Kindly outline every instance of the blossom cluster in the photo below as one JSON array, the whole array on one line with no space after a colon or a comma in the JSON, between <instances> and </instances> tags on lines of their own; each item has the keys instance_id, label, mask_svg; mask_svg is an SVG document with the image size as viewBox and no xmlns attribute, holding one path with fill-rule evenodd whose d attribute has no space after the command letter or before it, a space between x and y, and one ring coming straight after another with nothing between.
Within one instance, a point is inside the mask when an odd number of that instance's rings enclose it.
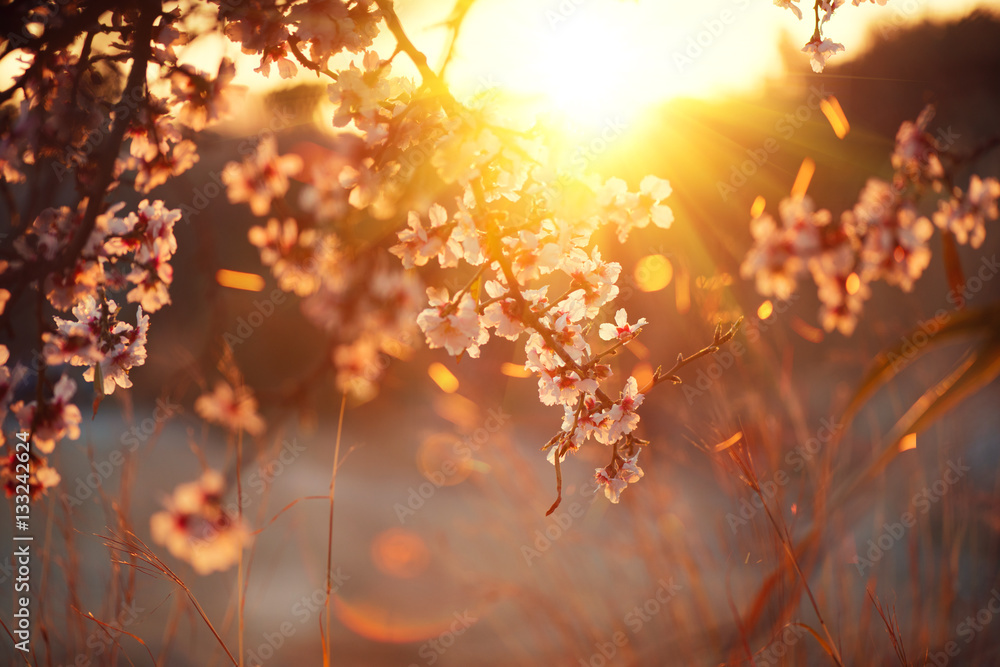
<instances>
[{"instance_id":1,"label":"blossom cluster","mask_svg":"<svg viewBox=\"0 0 1000 667\"><path fill-rule=\"evenodd\" d=\"M530 171L521 190L508 190L503 197L487 200L484 179L477 173L466 174L463 194L456 197L451 211L436 203L424 215L411 211L397 244L389 249L409 268L435 261L444 269L466 264L473 273L467 285L452 294L445 288L428 287L428 305L416 319L430 347L444 348L449 354L476 357L492 335L511 340L524 339L525 369L537 376L539 401L563 408L563 422L559 433L548 444L550 462L557 463L590 439L612 447L612 464L596 474L608 498L617 503L621 489L617 481L630 470L643 442L633 435L639 421L637 410L645 398L633 376L627 379L616 400L601 388L613 373L605 358L637 336L646 322L645 317L630 325L625 309L618 309L614 323L602 323L598 329L606 349L595 350L588 333L603 311L618 296L619 263L606 261L592 241L593 232L604 224L615 225L619 239L626 240L631 230L653 223L667 228L673 216L662 200L671 193L668 182L651 175L642 180L638 192L630 192L624 182L613 178L592 188L592 218L578 226L551 210L530 219L514 218L508 204L525 200L539 206L532 183L541 177ZM641 471L627 477L634 482Z\"/></svg>"},{"instance_id":2,"label":"blossom cluster","mask_svg":"<svg viewBox=\"0 0 1000 667\"><path fill-rule=\"evenodd\" d=\"M399 355L418 329L431 347L476 358L492 336L523 342L525 368L536 375L540 402L562 410L562 427L547 447L554 466L590 439L610 449L610 463L595 474L614 503L624 486L640 478L637 410L660 375L644 388L633 377L613 384L609 357L633 340L648 323L619 309L609 322L622 266L605 258L596 242L597 231L608 226L623 244L634 229L671 227L670 183L652 174L632 188L622 179L581 175L581 201L562 201L562 178L551 167L544 128L518 126L498 118L479 98L460 103L404 32L390 2L375 0L209 2L204 6L150 4L111 12L86 0L46 8L43 22L31 7L22 17L42 32L8 35L4 54L18 53L24 67L0 98L0 173L13 231L0 242L0 317L7 326L14 307L37 314L39 332L34 368L10 360L6 346L0 346L0 419L12 415L45 455L62 440L81 437L83 381L93 386L95 412L102 398L132 386L131 371L145 363L150 316L169 305L181 210L147 194L197 163L199 135L237 108L236 65L226 57L208 72L180 58L194 37L214 31L256 58L260 75L290 78L302 68L326 79L332 111L328 152L308 157L280 153L277 139L267 138L245 160L228 164L221 175L231 204L245 204L258 219L247 236L281 289L297 295L304 316L328 337L324 365L340 390L362 399L374 396L387 354ZM215 472L178 489L152 525L155 539L202 571L226 568L243 547L243 533L217 508L223 480ZM226 430L260 436L266 429L257 396L233 373L194 400L195 413ZM977 183L934 217L974 244L979 238L977 216L990 213L993 182ZM57 484L60 476L36 453L34 493ZM384 29L396 40L390 57L375 50L375 39ZM421 81L398 75L394 62L405 57L415 66ZM437 283L440 269L460 278L461 287ZM210 526L214 540L191 541L199 526ZM49 192L49 170L65 187Z\"/></svg>"},{"instance_id":3,"label":"blossom cluster","mask_svg":"<svg viewBox=\"0 0 1000 667\"><path fill-rule=\"evenodd\" d=\"M881 279L908 292L930 263L930 242L935 226L959 242L979 248L985 237L987 221L997 220L1000 182L973 174L965 191L956 186L937 202L937 209L929 218L917 207L926 194L947 192L952 177L942 164L959 162L926 130L934 111L928 106L914 122L904 122L898 131L891 161L895 172L891 182L869 178L853 208L843 212L837 221L828 210L817 210L810 196L800 193L780 201L778 219L764 211L750 222L754 242L741 267L742 277L755 279L758 293L787 300L807 272L814 278L822 305L820 319L827 332L836 329L848 336L854 331L865 300L871 296L871 284Z\"/></svg>"},{"instance_id":4,"label":"blossom cluster","mask_svg":"<svg viewBox=\"0 0 1000 667\"><path fill-rule=\"evenodd\" d=\"M232 105L234 63L224 58L214 75L179 61L177 48L190 41L181 9L161 11L156 5L115 15L84 9L79 4L29 9L23 20L44 31L40 36L10 33L5 40L5 56L18 53L24 68L1 94L6 106L0 126L0 168L11 227L0 248L0 317L8 328L15 313L32 312L40 333L31 364L12 358L3 346L0 370L0 419L12 414L34 445L32 494L54 486L60 478L41 454L51 454L60 440L80 438L82 381L93 385L94 411L103 397L133 385L129 372L145 363L149 316L169 304L177 242L174 233L181 211L150 197L130 206L121 200L125 191L146 193L194 165L198 158L193 134L225 116Z\"/></svg>"},{"instance_id":5,"label":"blossom cluster","mask_svg":"<svg viewBox=\"0 0 1000 667\"><path fill-rule=\"evenodd\" d=\"M197 573L202 574L227 570L241 558L242 551L251 536L247 527L238 517L231 516L222 505L225 484L223 476L215 470L206 470L198 480L178 485L164 503L167 509L152 515L150 523L153 540L157 543L166 546L172 555L191 564Z\"/></svg>"}]
</instances>

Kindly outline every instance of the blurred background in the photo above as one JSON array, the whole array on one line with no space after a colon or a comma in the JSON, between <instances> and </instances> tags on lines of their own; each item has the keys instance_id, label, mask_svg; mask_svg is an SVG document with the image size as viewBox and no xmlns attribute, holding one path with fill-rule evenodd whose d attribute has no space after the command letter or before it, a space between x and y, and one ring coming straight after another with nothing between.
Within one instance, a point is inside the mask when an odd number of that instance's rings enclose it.
<instances>
[{"instance_id":1,"label":"blurred background","mask_svg":"<svg viewBox=\"0 0 1000 667\"><path fill-rule=\"evenodd\" d=\"M711 1L677 14L673 3L613 2L474 3L454 55L453 82L461 96L498 88L505 112L564 125L564 159L637 184L649 172L672 182L673 228L637 230L624 246L608 235L600 247L623 267L617 306L651 321L638 341L613 360L616 377L649 377L657 366L706 345L717 322L747 317L737 348L684 369L685 387L659 387L642 406L643 478L614 506L593 493L592 473L606 458L598 447L585 448L563 465L563 503L551 517L543 515L556 496L554 471L539 448L558 430L562 411L539 405L534 380L521 376L522 348L494 338L478 360L456 360L419 342L381 360L386 374L377 397L345 410L332 547L336 582L333 654L336 665L709 665L754 664L823 664L828 660L816 638L787 618L820 628L811 606L788 574L783 544L718 445L742 431L761 481L774 481L768 506L786 522L793 541L811 544L801 563L846 664L898 664L889 636L866 591L894 607L909 664L1000 665L1000 635L989 600L1000 600L997 383L989 384L923 431L878 475L832 509L825 502L885 446L883 439L909 407L953 369L970 342L934 347L873 396L839 437L828 437L878 354L936 315L955 316L936 237L933 262L910 294L879 282L852 337L822 332L814 288L808 280L790 303L766 302L738 272L749 246L750 207L759 196L774 214L807 156L817 165L808 193L835 216L853 204L868 177L890 178L895 131L930 103L938 110L930 131L944 130L965 153L1000 133L1000 23L995 4L904 2L841 10L826 31L848 48L815 75L798 46L810 37L809 23L771 6ZM301 316L295 296L273 299L275 286L246 237L252 216L212 187L224 165L272 131L282 153L317 154L332 148L325 87L304 76L291 82L249 85L238 117L201 137L199 165L153 193L173 206L188 204L178 235L173 303L153 320L147 365L132 371L134 389L113 394L76 443L64 443L53 458L63 483L42 505L46 547L56 554L44 576L43 612L75 606L111 623L104 597L113 573L101 539L116 505L131 517L137 534L151 546L147 519L176 485L194 478L200 458L235 479L224 437L197 419L192 409L225 335L272 428L249 448L241 475L251 498L243 511L258 528L247 576L246 664L319 665L329 506L325 499L332 472L340 394L314 370L326 360L322 336ZM138 610L119 622L167 665L226 664L218 645L172 584L138 574ZM231 648L235 645L235 571L201 577L153 546L189 586ZM1000 237L994 220L982 248L958 247L967 276L980 272L982 288L967 294L968 309L997 303ZM434 61L446 47L439 27L453 7L427 2L398 8L414 40ZM94 622L70 621L64 655L51 664L105 664L114 645ZM216 278L219 268L264 275L259 292L224 287ZM819 106L819 96L836 96L851 127L841 139ZM150 664L149 653L123 633L117 664ZM996 150L959 177L1000 175ZM129 451L124 467L106 464L115 450ZM906 511L917 519L899 535L894 527ZM71 599L65 581L82 581L79 598ZM72 662L85 645L94 663ZM6 642L0 661L15 659Z\"/></svg>"}]
</instances>

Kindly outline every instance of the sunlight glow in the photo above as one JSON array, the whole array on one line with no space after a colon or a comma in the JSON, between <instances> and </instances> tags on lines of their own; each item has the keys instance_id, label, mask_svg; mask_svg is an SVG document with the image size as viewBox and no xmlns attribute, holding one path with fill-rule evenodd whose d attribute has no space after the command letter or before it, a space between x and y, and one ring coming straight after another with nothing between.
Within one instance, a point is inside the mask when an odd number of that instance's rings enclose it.
<instances>
[{"instance_id":1,"label":"sunlight glow","mask_svg":"<svg viewBox=\"0 0 1000 667\"><path fill-rule=\"evenodd\" d=\"M761 320L765 320L770 317L773 311L773 303L769 300L765 300L759 307L757 311L758 318Z\"/></svg>"},{"instance_id":2,"label":"sunlight glow","mask_svg":"<svg viewBox=\"0 0 1000 667\"><path fill-rule=\"evenodd\" d=\"M456 376L445 366L439 362L433 362L428 368L428 373L431 378L439 387L443 391L447 393L453 393L459 389L459 382Z\"/></svg>"},{"instance_id":3,"label":"sunlight glow","mask_svg":"<svg viewBox=\"0 0 1000 667\"><path fill-rule=\"evenodd\" d=\"M899 444L899 451L901 452L917 448L917 437L916 433L910 433L902 438Z\"/></svg>"},{"instance_id":4,"label":"sunlight glow","mask_svg":"<svg viewBox=\"0 0 1000 667\"><path fill-rule=\"evenodd\" d=\"M668 286L673 277L673 267L665 256L657 254L644 257L637 262L634 274L636 283L640 290L646 292L653 292L661 290Z\"/></svg>"},{"instance_id":5,"label":"sunlight glow","mask_svg":"<svg viewBox=\"0 0 1000 667\"><path fill-rule=\"evenodd\" d=\"M216 275L216 279L219 285L234 289L257 292L262 291L265 285L264 280L260 275L223 269L219 269Z\"/></svg>"},{"instance_id":6,"label":"sunlight glow","mask_svg":"<svg viewBox=\"0 0 1000 667\"><path fill-rule=\"evenodd\" d=\"M634 38L635 30L626 7L619 5L608 12L582 12L564 24L555 26L549 35L532 43L537 70L532 81L528 81L529 92L543 96L554 111L586 126L598 126L617 117L627 117L652 101L642 55Z\"/></svg>"},{"instance_id":7,"label":"sunlight glow","mask_svg":"<svg viewBox=\"0 0 1000 667\"><path fill-rule=\"evenodd\" d=\"M675 298L676 302L676 307L679 314L684 314L688 312L691 306L690 283L689 276L686 271L680 271L677 276L675 287L676 294Z\"/></svg>"},{"instance_id":8,"label":"sunlight glow","mask_svg":"<svg viewBox=\"0 0 1000 667\"><path fill-rule=\"evenodd\" d=\"M648 362L640 362L632 369L631 376L635 378L639 388L644 388L653 380L654 374L654 369Z\"/></svg>"},{"instance_id":9,"label":"sunlight glow","mask_svg":"<svg viewBox=\"0 0 1000 667\"><path fill-rule=\"evenodd\" d=\"M857 273L852 272L846 279L845 288L849 295L854 295L859 291L861 284L860 278Z\"/></svg>"},{"instance_id":10,"label":"sunlight glow","mask_svg":"<svg viewBox=\"0 0 1000 667\"><path fill-rule=\"evenodd\" d=\"M423 440L418 449L416 460L417 468L424 477L438 486L455 486L466 480L471 472L477 468L464 445L454 434L444 433L436 433L429 436Z\"/></svg>"},{"instance_id":11,"label":"sunlight glow","mask_svg":"<svg viewBox=\"0 0 1000 667\"><path fill-rule=\"evenodd\" d=\"M762 196L758 195L754 200L750 212L751 218L755 219L761 215L764 211L766 206L766 199Z\"/></svg>"},{"instance_id":12,"label":"sunlight glow","mask_svg":"<svg viewBox=\"0 0 1000 667\"><path fill-rule=\"evenodd\" d=\"M401 528L391 528L379 534L373 541L371 547L372 560L378 569L387 574L400 578L414 578L426 570L430 560L429 551L425 542L418 534Z\"/></svg>"},{"instance_id":13,"label":"sunlight glow","mask_svg":"<svg viewBox=\"0 0 1000 667\"><path fill-rule=\"evenodd\" d=\"M821 100L820 105L822 111L828 120L837 137L842 140L850 130L850 125L836 97L830 96L829 98Z\"/></svg>"},{"instance_id":14,"label":"sunlight glow","mask_svg":"<svg viewBox=\"0 0 1000 667\"><path fill-rule=\"evenodd\" d=\"M524 368L523 364L519 364L508 362L504 362L501 366L501 373L509 377L516 378L524 378L531 377L531 372Z\"/></svg>"},{"instance_id":15,"label":"sunlight glow","mask_svg":"<svg viewBox=\"0 0 1000 667\"><path fill-rule=\"evenodd\" d=\"M791 198L803 197L807 191L813 175L815 171L815 162L807 156L803 161L798 172L795 180L791 189Z\"/></svg>"}]
</instances>

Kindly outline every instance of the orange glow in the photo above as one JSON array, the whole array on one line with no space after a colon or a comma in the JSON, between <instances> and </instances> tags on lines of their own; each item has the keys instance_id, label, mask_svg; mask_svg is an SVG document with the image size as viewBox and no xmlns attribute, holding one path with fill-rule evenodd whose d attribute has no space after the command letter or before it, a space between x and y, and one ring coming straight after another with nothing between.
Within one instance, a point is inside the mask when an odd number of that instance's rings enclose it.
<instances>
[{"instance_id":1,"label":"orange glow","mask_svg":"<svg viewBox=\"0 0 1000 667\"><path fill-rule=\"evenodd\" d=\"M375 641L391 643L414 643L437 637L448 631L456 619L451 613L428 620L426 614L413 614L413 620L402 618L397 605L385 606L370 602L350 602L334 594L333 601L337 617L346 627L361 636Z\"/></svg>"},{"instance_id":2,"label":"orange glow","mask_svg":"<svg viewBox=\"0 0 1000 667\"><path fill-rule=\"evenodd\" d=\"M442 433L437 433L426 438L421 444L417 452L416 459L417 466L422 475L437 486L455 486L466 480L473 469L469 446L462 443L454 434Z\"/></svg>"},{"instance_id":3,"label":"orange glow","mask_svg":"<svg viewBox=\"0 0 1000 667\"><path fill-rule=\"evenodd\" d=\"M916 433L910 433L902 438L899 444L899 451L901 452L917 448L917 437Z\"/></svg>"},{"instance_id":4,"label":"orange glow","mask_svg":"<svg viewBox=\"0 0 1000 667\"><path fill-rule=\"evenodd\" d=\"M859 291L861 284L859 276L855 273L851 273L846 280L845 287L848 294L853 295Z\"/></svg>"},{"instance_id":5,"label":"orange glow","mask_svg":"<svg viewBox=\"0 0 1000 667\"><path fill-rule=\"evenodd\" d=\"M836 97L832 96L827 99L821 100L821 109L828 120L837 137L842 140L850 130L850 125Z\"/></svg>"},{"instance_id":6,"label":"orange glow","mask_svg":"<svg viewBox=\"0 0 1000 667\"><path fill-rule=\"evenodd\" d=\"M689 311L691 303L690 288L690 278L687 272L682 270L678 272L677 279L675 286L675 291L676 307L679 314L684 314Z\"/></svg>"},{"instance_id":7,"label":"orange glow","mask_svg":"<svg viewBox=\"0 0 1000 667\"><path fill-rule=\"evenodd\" d=\"M808 342L818 343L824 339L824 332L819 328L811 326L799 317L795 316L792 320L792 329Z\"/></svg>"},{"instance_id":8,"label":"orange glow","mask_svg":"<svg viewBox=\"0 0 1000 667\"><path fill-rule=\"evenodd\" d=\"M813 175L815 171L815 163L811 158L807 157L803 160L791 190L791 194L792 198L801 197L805 195L807 191Z\"/></svg>"},{"instance_id":9,"label":"orange glow","mask_svg":"<svg viewBox=\"0 0 1000 667\"><path fill-rule=\"evenodd\" d=\"M647 385L653 378L654 371L651 365L645 362L641 362L634 367L631 373L632 377L636 379L638 387L641 389Z\"/></svg>"},{"instance_id":10,"label":"orange glow","mask_svg":"<svg viewBox=\"0 0 1000 667\"><path fill-rule=\"evenodd\" d=\"M509 377L518 378L526 378L531 376L531 372L525 369L523 365L508 362L504 362L501 366L501 373Z\"/></svg>"},{"instance_id":11,"label":"orange glow","mask_svg":"<svg viewBox=\"0 0 1000 667\"><path fill-rule=\"evenodd\" d=\"M428 368L428 373L431 378L439 387L443 391L447 393L453 393L459 389L459 382L455 375L446 367L439 362L433 362Z\"/></svg>"},{"instance_id":12,"label":"orange glow","mask_svg":"<svg viewBox=\"0 0 1000 667\"><path fill-rule=\"evenodd\" d=\"M446 420L467 431L472 430L480 426L483 418L479 407L476 403L457 393L439 394L434 397L433 408L436 414Z\"/></svg>"},{"instance_id":13,"label":"orange glow","mask_svg":"<svg viewBox=\"0 0 1000 667\"><path fill-rule=\"evenodd\" d=\"M264 286L264 280L260 275L223 269L219 269L216 275L216 279L219 285L230 288L248 291L258 292L263 290Z\"/></svg>"},{"instance_id":14,"label":"orange glow","mask_svg":"<svg viewBox=\"0 0 1000 667\"><path fill-rule=\"evenodd\" d=\"M423 539L417 534L401 528L390 528L377 536L373 541L371 547L372 560L378 569L387 574L401 578L413 578L425 571L430 561L429 551Z\"/></svg>"},{"instance_id":15,"label":"orange glow","mask_svg":"<svg viewBox=\"0 0 1000 667\"><path fill-rule=\"evenodd\" d=\"M637 286L642 292L655 292L663 289L671 282L673 275L673 267L666 257L657 254L644 257L637 262L634 274Z\"/></svg>"},{"instance_id":16,"label":"orange glow","mask_svg":"<svg viewBox=\"0 0 1000 667\"><path fill-rule=\"evenodd\" d=\"M772 314L773 310L773 303L769 300L765 300L759 307L757 311L758 318L761 320L766 320Z\"/></svg>"},{"instance_id":17,"label":"orange glow","mask_svg":"<svg viewBox=\"0 0 1000 667\"><path fill-rule=\"evenodd\" d=\"M650 356L649 349L637 339L634 339L625 347L639 359L646 359Z\"/></svg>"},{"instance_id":18,"label":"orange glow","mask_svg":"<svg viewBox=\"0 0 1000 667\"><path fill-rule=\"evenodd\" d=\"M389 355L401 360L409 360L415 352L414 348L404 342L390 338L382 343L382 349Z\"/></svg>"},{"instance_id":19,"label":"orange glow","mask_svg":"<svg viewBox=\"0 0 1000 667\"><path fill-rule=\"evenodd\" d=\"M752 218L756 218L760 216L763 212L765 208L766 204L766 199L762 196L758 195L755 199L751 207L750 213Z\"/></svg>"}]
</instances>

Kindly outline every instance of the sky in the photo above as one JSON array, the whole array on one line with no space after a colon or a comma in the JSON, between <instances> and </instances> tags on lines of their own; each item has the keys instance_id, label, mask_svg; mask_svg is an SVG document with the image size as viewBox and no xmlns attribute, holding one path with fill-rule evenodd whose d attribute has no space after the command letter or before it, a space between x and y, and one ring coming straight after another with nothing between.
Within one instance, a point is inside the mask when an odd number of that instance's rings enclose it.
<instances>
[{"instance_id":1,"label":"sky","mask_svg":"<svg viewBox=\"0 0 1000 667\"><path fill-rule=\"evenodd\" d=\"M705 96L754 88L768 75L780 72L780 47L784 33L797 48L811 38L813 28L811 2L802 0L804 20L766 0L476 0L461 31L457 57L448 77L458 93L474 91L489 81L584 120L588 115L602 117L678 96ZM860 55L869 40L890 29L927 18L938 20L963 16L979 5L1000 11L1000 1L978 2L963 0L891 0L884 7L870 2L856 8L848 1L825 27L826 35L847 48L838 58ZM405 22L409 18L411 39L426 48L432 63L438 62L436 44L444 31L427 27L447 16L451 2L398 3Z\"/></svg>"},{"instance_id":2,"label":"sky","mask_svg":"<svg viewBox=\"0 0 1000 667\"><path fill-rule=\"evenodd\" d=\"M753 89L769 74L781 74L780 44L787 39L798 48L812 37L812 22L807 0L802 0L804 19L764 0L475 0L462 29L447 79L460 100L497 86L518 99L519 111L530 117L542 110L564 115L567 120L585 125L614 116L628 117L647 107L679 95L701 97ZM884 7L869 1L858 8L847 2L826 26L826 35L847 47L840 60L861 54L867 42L886 30L927 19L942 20L964 16L977 6L1000 12L1000 0L889 0ZM456 0L400 0L395 4L406 31L435 67L440 64L449 33L441 24L450 14ZM214 36L196 39L182 57L212 72L225 48L239 63L236 83L258 90L285 85L274 70L266 83L253 70L259 60L240 54L238 48ZM375 43L376 52L387 58L396 44L386 31ZM19 68L11 55L0 64L0 78L9 79ZM400 74L415 76L415 72L399 57ZM300 71L301 81L316 80L312 72Z\"/></svg>"}]
</instances>

